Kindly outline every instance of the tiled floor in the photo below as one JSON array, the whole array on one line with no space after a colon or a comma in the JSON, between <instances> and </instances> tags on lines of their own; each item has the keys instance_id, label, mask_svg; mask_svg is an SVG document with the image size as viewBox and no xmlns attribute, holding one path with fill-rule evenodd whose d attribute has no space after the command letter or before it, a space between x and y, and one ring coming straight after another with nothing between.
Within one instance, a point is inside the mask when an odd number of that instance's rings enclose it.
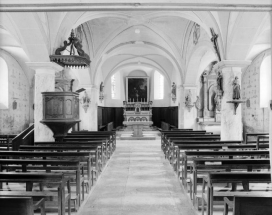
<instances>
[{"instance_id":1,"label":"tiled floor","mask_svg":"<svg viewBox=\"0 0 272 215\"><path fill-rule=\"evenodd\" d=\"M104 170L99 180L86 203L79 212L80 215L150 215L195 215L190 202L182 189L168 161L164 159L163 153L160 148L160 139L155 140L129 140L117 140L117 148L113 156Z\"/></svg>"}]
</instances>

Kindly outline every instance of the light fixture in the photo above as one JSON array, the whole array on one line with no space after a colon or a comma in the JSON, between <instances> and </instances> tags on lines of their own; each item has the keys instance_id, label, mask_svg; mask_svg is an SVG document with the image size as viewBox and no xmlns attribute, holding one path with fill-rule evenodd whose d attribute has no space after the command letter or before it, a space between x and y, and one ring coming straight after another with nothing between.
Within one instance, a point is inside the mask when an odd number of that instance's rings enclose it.
<instances>
[{"instance_id":1,"label":"light fixture","mask_svg":"<svg viewBox=\"0 0 272 215\"><path fill-rule=\"evenodd\" d=\"M89 67L91 62L89 57L82 49L82 41L79 40L75 35L73 30L72 29L70 37L68 38L69 42L68 43L65 39L64 44L64 46L56 49L55 54L56 55L50 55L50 61L58 64L64 67L84 68ZM70 55L62 55L62 52L65 51L68 46L70 46ZM75 48L77 51L78 56L77 54L76 56Z\"/></svg>"}]
</instances>

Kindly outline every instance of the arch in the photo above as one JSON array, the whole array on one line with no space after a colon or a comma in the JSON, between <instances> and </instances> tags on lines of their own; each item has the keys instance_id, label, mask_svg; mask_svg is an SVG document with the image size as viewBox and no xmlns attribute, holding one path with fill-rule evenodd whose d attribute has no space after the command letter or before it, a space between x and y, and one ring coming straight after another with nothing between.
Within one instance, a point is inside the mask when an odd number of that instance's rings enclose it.
<instances>
[{"instance_id":1,"label":"arch","mask_svg":"<svg viewBox=\"0 0 272 215\"><path fill-rule=\"evenodd\" d=\"M190 85L196 85L199 77L203 71L212 61L217 60L213 47L211 43L206 41L203 41L198 43L192 52L191 56L189 58L188 64L185 75L185 79L184 83Z\"/></svg>"},{"instance_id":2,"label":"arch","mask_svg":"<svg viewBox=\"0 0 272 215\"><path fill-rule=\"evenodd\" d=\"M107 52L107 58L104 58L99 61L99 65L95 68L94 80L94 84L96 82L96 78L97 74L100 70L101 67L105 60L110 58L110 57L115 55L120 52L121 52L123 47L127 47L132 48L137 46L138 45L133 42L125 42L127 43L117 45ZM177 61L171 53L170 53L162 47L158 46L158 45L147 42L143 42L145 45L145 47L149 47L148 46L155 49L155 50L159 50L159 53L163 53L167 55L167 57L161 55L157 55L160 56L164 57L167 59L171 62L173 66L176 70L177 71L181 71L181 69L178 64ZM153 61L149 58L141 56L140 58L146 59L147 60L153 64L155 68L162 72L165 76L170 82L170 78L167 72L167 71L164 70L162 66L157 63L158 62ZM119 63L113 68L114 71L116 69L114 68L122 64L126 63L127 60ZM181 81L182 83L183 77L182 79L183 76L179 72ZM134 56L135 60L139 58L138 56Z\"/></svg>"},{"instance_id":3,"label":"arch","mask_svg":"<svg viewBox=\"0 0 272 215\"><path fill-rule=\"evenodd\" d=\"M107 82L107 81L112 75L118 71L130 66L138 66L138 63L136 62L132 62L128 63L124 63L119 65L111 70L105 78L105 82ZM151 68L158 71L159 72L165 77L169 85L171 84L171 82L170 78L166 72L159 67L157 67L154 65L147 63L141 63L141 65L146 67Z\"/></svg>"},{"instance_id":4,"label":"arch","mask_svg":"<svg viewBox=\"0 0 272 215\"><path fill-rule=\"evenodd\" d=\"M63 19L62 23L59 29L54 45L58 46L62 42L58 39L64 35L68 36L71 30L71 26L75 27L89 20L105 17L113 17L123 19L129 23L130 23L130 26L137 25L143 25L147 26L151 29L150 25L149 23L151 19L161 16L174 16L183 18L199 23L207 32L209 36L210 34L209 28L212 27L221 35L221 30L218 21L212 13L207 11L198 11L194 12L182 11L173 11L167 12L161 11L163 12L156 12L145 15L135 16L130 16L121 12L98 12L100 13L92 12L80 12L71 14L67 13ZM224 52L224 48L221 36L220 35L218 41L222 58L223 60ZM101 61L101 57L102 59L103 52L107 52L105 47L98 60L93 61L93 63L97 62L98 65ZM114 35L108 40L110 41L105 41L105 44L109 44L112 39L119 35ZM178 52L175 52L174 58L179 60L179 56ZM167 50L171 47L172 51L174 51L173 47L170 46L171 42L170 43L168 39L168 45ZM182 65L179 65L179 69L182 75ZM97 71L97 64L94 70ZM72 24L71 20L76 20ZM139 17L139 20L134 20Z\"/></svg>"}]
</instances>

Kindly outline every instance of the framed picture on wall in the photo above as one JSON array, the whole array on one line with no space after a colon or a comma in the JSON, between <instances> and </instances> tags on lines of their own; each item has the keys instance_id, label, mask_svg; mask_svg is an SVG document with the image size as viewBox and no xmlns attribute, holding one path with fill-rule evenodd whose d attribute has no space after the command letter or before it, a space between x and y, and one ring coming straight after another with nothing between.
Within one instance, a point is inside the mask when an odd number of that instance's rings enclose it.
<instances>
[{"instance_id":1,"label":"framed picture on wall","mask_svg":"<svg viewBox=\"0 0 272 215\"><path fill-rule=\"evenodd\" d=\"M126 101L131 102L148 102L149 100L149 77L126 77Z\"/></svg>"}]
</instances>

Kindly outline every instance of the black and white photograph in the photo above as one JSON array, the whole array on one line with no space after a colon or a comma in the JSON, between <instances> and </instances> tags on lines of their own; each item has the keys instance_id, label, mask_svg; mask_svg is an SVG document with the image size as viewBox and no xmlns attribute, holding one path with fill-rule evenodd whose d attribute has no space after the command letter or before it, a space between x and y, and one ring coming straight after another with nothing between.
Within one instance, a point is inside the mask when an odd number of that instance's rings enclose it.
<instances>
[{"instance_id":1,"label":"black and white photograph","mask_svg":"<svg viewBox=\"0 0 272 215\"><path fill-rule=\"evenodd\" d=\"M272 215L272 70L271 62L272 20L272 0L45 0L0 0L0 215Z\"/></svg>"}]
</instances>

